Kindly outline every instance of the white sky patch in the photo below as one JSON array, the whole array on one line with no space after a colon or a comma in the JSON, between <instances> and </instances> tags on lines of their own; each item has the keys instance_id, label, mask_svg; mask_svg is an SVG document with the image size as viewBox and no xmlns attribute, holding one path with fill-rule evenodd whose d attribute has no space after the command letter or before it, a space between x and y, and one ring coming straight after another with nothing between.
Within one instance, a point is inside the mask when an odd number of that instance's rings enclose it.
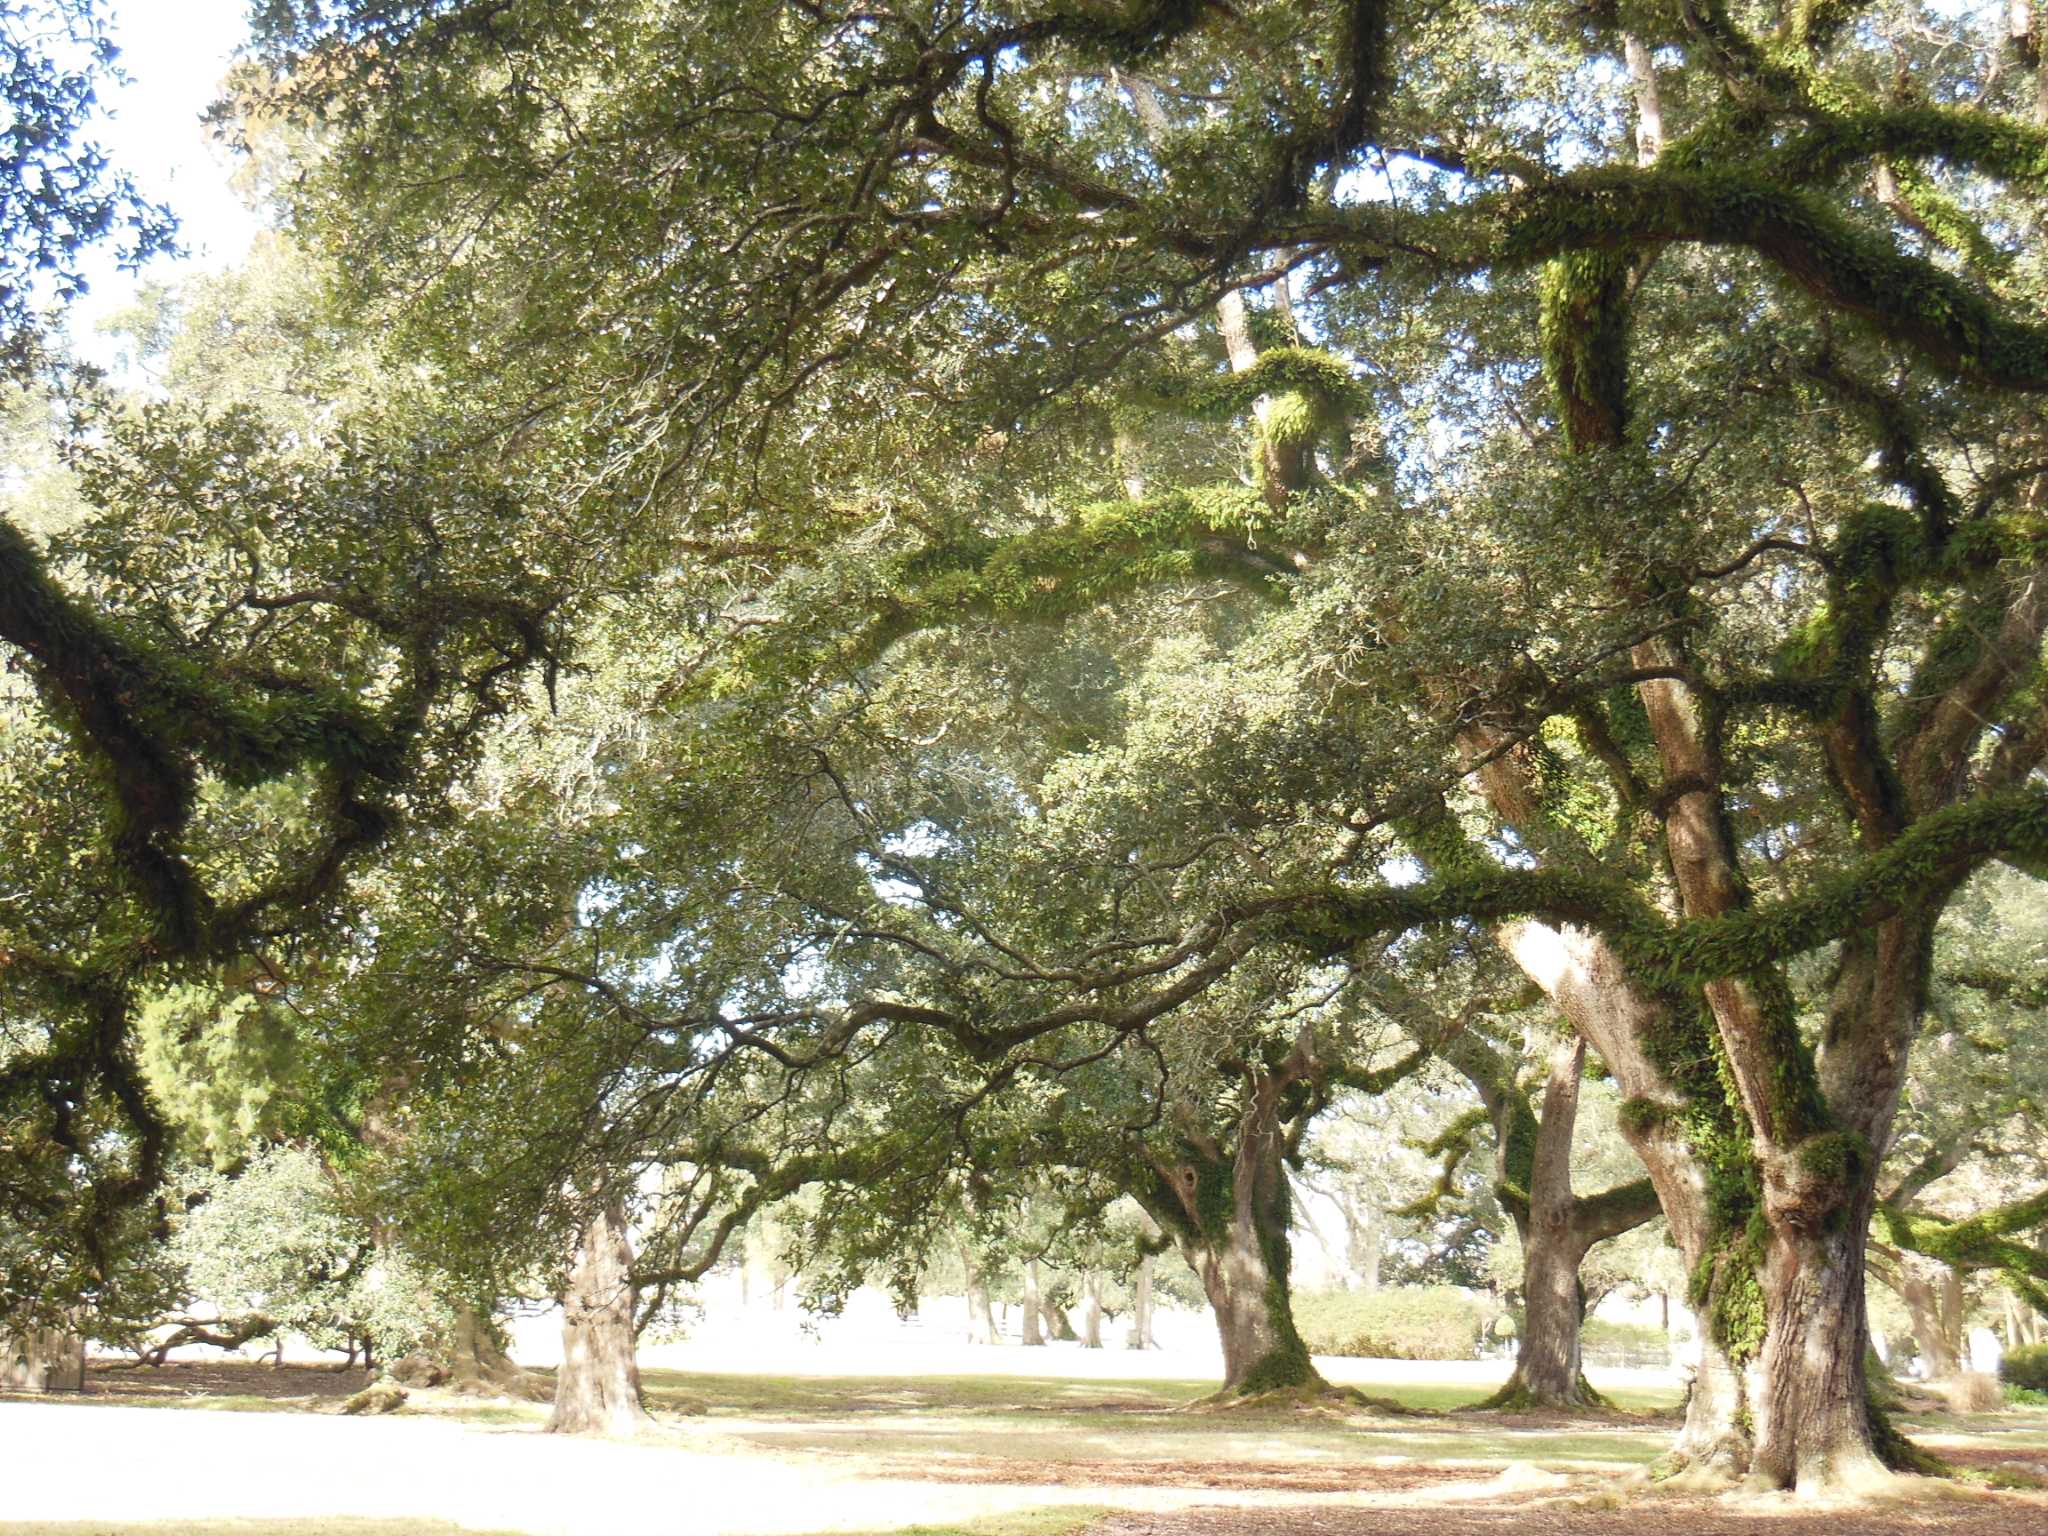
<instances>
[{"instance_id":1,"label":"white sky patch","mask_svg":"<svg viewBox=\"0 0 2048 1536\"><path fill-rule=\"evenodd\" d=\"M73 307L67 326L78 354L115 371L123 367L122 350L99 330L110 317L130 308L144 282L173 282L195 273L222 270L240 262L263 222L230 187L234 161L202 122L238 47L247 39L246 0L118 0L110 24L128 83L103 85L100 96L108 114L90 132L116 167L132 175L145 195L170 207L178 219L183 257L157 259L138 273L119 270L111 250L92 250L82 264L90 289Z\"/></svg>"}]
</instances>

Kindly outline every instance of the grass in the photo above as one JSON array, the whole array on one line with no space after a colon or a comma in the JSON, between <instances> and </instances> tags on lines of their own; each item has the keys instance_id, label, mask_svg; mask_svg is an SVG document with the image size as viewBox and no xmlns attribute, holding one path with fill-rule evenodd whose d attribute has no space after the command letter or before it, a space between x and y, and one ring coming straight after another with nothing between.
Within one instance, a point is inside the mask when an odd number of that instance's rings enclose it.
<instances>
[{"instance_id":1,"label":"grass","mask_svg":"<svg viewBox=\"0 0 2048 1536\"><path fill-rule=\"evenodd\" d=\"M1489 1469L1523 1461L1560 1469L1626 1469L1648 1464L1665 1450L1671 1425L1604 1419L1588 1423L1520 1425L1510 1418L1395 1420L1368 1415L1304 1413L1285 1408L1189 1413L1179 1411L1213 1390L1206 1380L1099 1380L1014 1376L804 1377L649 1371L642 1378L655 1411L695 1407L712 1426L761 1449L914 1460L965 1459L1067 1465L1115 1460L1316 1466L1426 1462ZM1366 1388L1436 1415L1479 1401L1485 1394L1467 1387L1404 1384ZM1638 1393L1630 1407L1674 1407L1670 1394Z\"/></svg>"},{"instance_id":2,"label":"grass","mask_svg":"<svg viewBox=\"0 0 2048 1536\"><path fill-rule=\"evenodd\" d=\"M926 1376L777 1376L644 1370L643 1383L653 1406L709 1403L712 1416L812 1418L821 1415L998 1411L1028 1403L1033 1411L1087 1413L1091 1407L1112 1406L1117 1410L1178 1408L1214 1392L1213 1380L1093 1379L999 1375ZM1492 1389L1455 1384L1381 1383L1344 1382L1426 1413L1446 1413L1484 1401ZM1660 1413L1678 1407L1677 1391L1631 1388L1608 1392L1619 1408L1632 1413Z\"/></svg>"},{"instance_id":3,"label":"grass","mask_svg":"<svg viewBox=\"0 0 2048 1536\"><path fill-rule=\"evenodd\" d=\"M1121 1408L1175 1409L1215 1389L1210 1381L1101 1380L999 1375L887 1376L781 1376L646 1370L641 1378L651 1405L658 1408L679 1400L710 1405L712 1415L754 1418L810 1418L853 1414L948 1413L1000 1410L1027 1404L1037 1411L1083 1411L1089 1406L1112 1403Z\"/></svg>"}]
</instances>

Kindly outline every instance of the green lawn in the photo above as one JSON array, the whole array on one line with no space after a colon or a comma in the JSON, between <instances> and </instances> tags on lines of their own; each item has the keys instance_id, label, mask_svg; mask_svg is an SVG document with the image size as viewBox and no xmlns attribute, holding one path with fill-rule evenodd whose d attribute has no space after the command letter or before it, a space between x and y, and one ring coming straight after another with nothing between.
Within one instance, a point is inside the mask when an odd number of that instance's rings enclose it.
<instances>
[{"instance_id":1,"label":"green lawn","mask_svg":"<svg viewBox=\"0 0 2048 1536\"><path fill-rule=\"evenodd\" d=\"M1214 1389L1210 1381L1102 1380L1010 1376L800 1377L649 1371L643 1379L654 1410L701 1412L711 1425L764 1450L933 1461L974 1459L1067 1466L1112 1461L1318 1466L1430 1463L1488 1470L1523 1461L1560 1469L1633 1468L1654 1461L1669 1441L1671 1421L1616 1416L1570 1425L1521 1424L1510 1418L1463 1419L1448 1411L1481 1400L1484 1392L1454 1386L1368 1385L1367 1389L1430 1416L1411 1420L1372 1414L1259 1408L1183 1411ZM1675 1407L1669 1395L1634 1394L1645 1408Z\"/></svg>"}]
</instances>

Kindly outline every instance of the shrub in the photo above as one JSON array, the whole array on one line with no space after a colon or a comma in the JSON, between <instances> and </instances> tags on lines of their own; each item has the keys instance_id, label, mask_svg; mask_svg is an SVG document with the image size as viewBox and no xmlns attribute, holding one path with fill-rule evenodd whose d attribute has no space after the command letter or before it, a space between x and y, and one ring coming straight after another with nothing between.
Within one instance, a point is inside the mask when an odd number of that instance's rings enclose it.
<instances>
[{"instance_id":1,"label":"shrub","mask_svg":"<svg viewBox=\"0 0 2048 1536\"><path fill-rule=\"evenodd\" d=\"M2048 1343L2017 1347L2006 1353L2002 1361L2001 1378L2007 1384L2031 1391L2048 1393Z\"/></svg>"},{"instance_id":2,"label":"shrub","mask_svg":"<svg viewBox=\"0 0 2048 1536\"><path fill-rule=\"evenodd\" d=\"M1292 1303L1297 1327L1312 1354L1419 1360L1475 1359L1486 1315L1480 1305L1468 1295L1452 1287L1403 1286L1367 1293L1355 1291L1330 1291L1300 1294Z\"/></svg>"},{"instance_id":3,"label":"shrub","mask_svg":"<svg viewBox=\"0 0 2048 1536\"><path fill-rule=\"evenodd\" d=\"M1945 1383L1942 1390L1951 1412L1958 1414L1970 1414L1994 1411L2005 1407L2003 1394L1997 1379L1982 1372L1961 1372Z\"/></svg>"}]
</instances>

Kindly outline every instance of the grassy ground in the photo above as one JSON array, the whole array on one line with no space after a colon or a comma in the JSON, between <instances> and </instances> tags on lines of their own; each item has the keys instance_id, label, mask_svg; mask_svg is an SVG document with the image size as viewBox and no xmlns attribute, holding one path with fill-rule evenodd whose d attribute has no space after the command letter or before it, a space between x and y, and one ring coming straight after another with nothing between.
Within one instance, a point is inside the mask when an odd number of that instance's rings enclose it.
<instances>
[{"instance_id":1,"label":"grassy ground","mask_svg":"<svg viewBox=\"0 0 2048 1536\"><path fill-rule=\"evenodd\" d=\"M1359 1384L1412 1410L1408 1415L1328 1407L1201 1408L1209 1381L1003 1375L831 1376L648 1371L645 1385L660 1428L631 1448L533 1437L546 1408L415 1392L401 1416L373 1422L320 1418L361 1381L335 1373L219 1365L202 1374L126 1377L119 1393L97 1401L289 1411L262 1432L325 1445L375 1430L374 1443L427 1458L479 1454L493 1443L539 1480L586 1455L629 1455L647 1488L707 1476L740 1492L726 1517L671 1503L662 1512L700 1516L685 1530L818 1531L821 1522L748 1525L754 1498L831 1512L858 1536L1288 1536L1312 1531L1344 1536L1527 1536L1540 1531L1616 1533L1654 1517L1678 1536L1755 1532L1756 1514L1653 1487L1642 1474L1665 1450L1677 1422L1673 1395L1632 1394L1625 1410L1585 1419L1458 1411L1480 1395L1465 1387L1407 1381ZM1904 1424L1922 1443L1970 1471L1974 1486L1927 1484L1934 1495L1974 1502L1855 1521L1812 1536L1934 1530L1990 1536L2048 1531L2048 1500L2036 1493L1990 1494L1983 1485L2048 1488L2048 1408L2020 1408L1981 1416L1911 1415ZM0 1525L1 1536L453 1536L450 1523L326 1520ZM476 1511L474 1528L502 1527L530 1514L518 1503ZM1781 1536L1806 1533L1808 1515L1775 1510L1769 1529ZM455 1507L422 1500L377 1506L448 1515ZM154 1441L153 1414L125 1420ZM407 1426L413 1417L444 1420L438 1428ZM615 1521L591 1529L649 1529Z\"/></svg>"},{"instance_id":2,"label":"grassy ground","mask_svg":"<svg viewBox=\"0 0 2048 1536\"><path fill-rule=\"evenodd\" d=\"M1514 1462L1583 1469L1643 1467L1660 1455L1672 1425L1652 1413L1676 1409L1675 1395L1640 1394L1642 1413L1563 1422L1523 1416L1449 1414L1483 1395L1455 1387L1367 1384L1366 1391L1393 1399L1429 1417L1401 1419L1369 1414L1246 1409L1187 1411L1214 1387L1205 1381L1091 1380L997 1376L925 1378L750 1376L655 1371L644 1378L654 1410L695 1413L726 1434L760 1449L971 1464L985 1475L1006 1477L1122 1461L1161 1476L1171 1464L1214 1485L1228 1467L1243 1479L1303 1465L1341 1476L1340 1469L1418 1464L1491 1471Z\"/></svg>"}]
</instances>

